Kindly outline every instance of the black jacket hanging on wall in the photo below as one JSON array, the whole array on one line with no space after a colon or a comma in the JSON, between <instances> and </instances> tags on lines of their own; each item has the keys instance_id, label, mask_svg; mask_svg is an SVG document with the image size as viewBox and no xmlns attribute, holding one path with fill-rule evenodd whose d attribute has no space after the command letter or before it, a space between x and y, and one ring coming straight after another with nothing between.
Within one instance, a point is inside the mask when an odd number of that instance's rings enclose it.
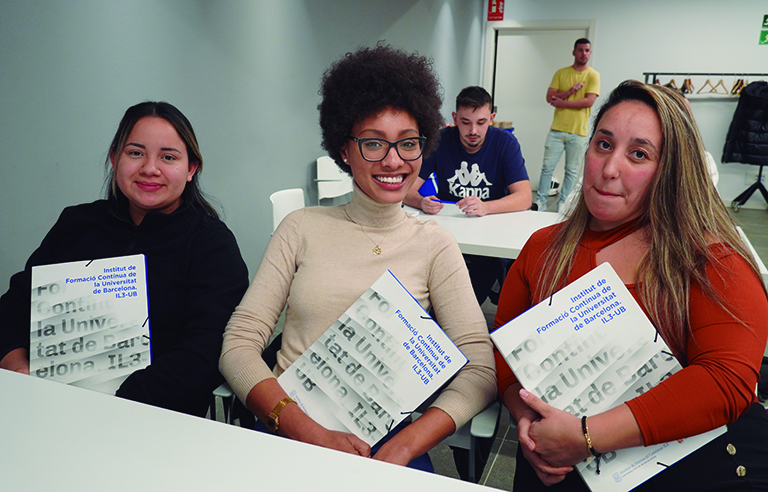
<instances>
[{"instance_id":1,"label":"black jacket hanging on wall","mask_svg":"<svg viewBox=\"0 0 768 492\"><path fill-rule=\"evenodd\" d=\"M734 162L758 165L768 165L768 82L760 81L751 83L745 87L740 96L739 101L727 134L722 159L723 163Z\"/></svg>"}]
</instances>

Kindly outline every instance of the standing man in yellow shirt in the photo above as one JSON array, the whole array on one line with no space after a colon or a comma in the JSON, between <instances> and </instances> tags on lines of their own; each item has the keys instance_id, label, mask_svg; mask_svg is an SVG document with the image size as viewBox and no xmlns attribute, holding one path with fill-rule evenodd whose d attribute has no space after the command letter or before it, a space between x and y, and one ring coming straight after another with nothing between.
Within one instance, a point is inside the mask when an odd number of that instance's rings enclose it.
<instances>
[{"instance_id":1,"label":"standing man in yellow shirt","mask_svg":"<svg viewBox=\"0 0 768 492\"><path fill-rule=\"evenodd\" d=\"M556 71L547 91L546 99L555 109L553 123L546 138L543 162L536 199L532 208L541 211L546 210L548 193L551 186L552 174L562 155L565 151L565 173L558 203L559 210L574 186L582 163L588 139L588 123L592 107L599 94L600 86L600 73L587 65L592 53L590 41L584 37L575 41L573 53L574 64Z\"/></svg>"}]
</instances>

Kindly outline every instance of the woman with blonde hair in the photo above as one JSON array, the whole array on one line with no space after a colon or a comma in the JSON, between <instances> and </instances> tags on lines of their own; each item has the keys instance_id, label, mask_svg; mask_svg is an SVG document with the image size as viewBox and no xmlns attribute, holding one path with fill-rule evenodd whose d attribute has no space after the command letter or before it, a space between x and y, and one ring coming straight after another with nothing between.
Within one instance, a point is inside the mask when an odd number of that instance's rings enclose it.
<instances>
[{"instance_id":1,"label":"woman with blonde hair","mask_svg":"<svg viewBox=\"0 0 768 492\"><path fill-rule=\"evenodd\" d=\"M588 490L571 466L593 455L629 447L657 444L696 435L728 424L727 432L641 485L637 490L768 490L768 417L754 394L768 334L768 298L756 264L740 237L708 174L701 139L689 109L682 97L662 87L627 81L618 86L596 116L592 137L586 153L583 190L566 222L535 232L514 263L501 294L495 325L503 324L602 263L609 262L641 306L684 368L647 392L608 411L588 417L588 443L582 419L555 409L522 388L497 352L500 395L518 424L520 440L514 490Z\"/></svg>"}]
</instances>

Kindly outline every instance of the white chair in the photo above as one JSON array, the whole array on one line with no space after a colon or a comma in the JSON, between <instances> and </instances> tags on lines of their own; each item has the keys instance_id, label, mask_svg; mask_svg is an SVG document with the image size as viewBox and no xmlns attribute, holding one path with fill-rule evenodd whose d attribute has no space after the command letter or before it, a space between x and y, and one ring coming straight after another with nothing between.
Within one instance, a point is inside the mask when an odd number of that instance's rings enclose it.
<instances>
[{"instance_id":1,"label":"white chair","mask_svg":"<svg viewBox=\"0 0 768 492\"><path fill-rule=\"evenodd\" d=\"M215 421L219 420L217 413L217 398L222 400L223 417L222 421L229 424L233 423L233 413L235 401L236 398L230 386L225 382L214 390L212 394L209 408L210 412L210 418Z\"/></svg>"},{"instance_id":2,"label":"white chair","mask_svg":"<svg viewBox=\"0 0 768 492\"><path fill-rule=\"evenodd\" d=\"M286 215L305 206L304 199L304 189L296 188L278 191L270 195L270 201L272 202L273 216L273 232L277 227Z\"/></svg>"},{"instance_id":3,"label":"white chair","mask_svg":"<svg viewBox=\"0 0 768 492\"><path fill-rule=\"evenodd\" d=\"M318 205L320 205L322 199L341 197L353 191L352 178L345 172L341 170L329 156L322 156L316 160L317 177L315 180L318 190Z\"/></svg>"},{"instance_id":4,"label":"white chair","mask_svg":"<svg viewBox=\"0 0 768 492\"><path fill-rule=\"evenodd\" d=\"M444 439L441 443L442 444L469 450L468 482L477 483L480 477L475 477L475 467L477 452L477 439L482 438L491 438L495 436L498 430L501 409L501 405L498 400L494 400L483 410L472 418L470 422L458 429L451 435ZM416 419L422 414L414 412L411 417Z\"/></svg>"}]
</instances>

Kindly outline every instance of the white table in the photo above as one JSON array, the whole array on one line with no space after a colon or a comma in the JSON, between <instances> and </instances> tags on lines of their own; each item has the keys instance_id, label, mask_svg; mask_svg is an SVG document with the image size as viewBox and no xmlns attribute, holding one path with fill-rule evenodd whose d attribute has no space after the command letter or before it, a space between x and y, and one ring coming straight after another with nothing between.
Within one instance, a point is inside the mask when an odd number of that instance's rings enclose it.
<instances>
[{"instance_id":1,"label":"white table","mask_svg":"<svg viewBox=\"0 0 768 492\"><path fill-rule=\"evenodd\" d=\"M462 253L513 259L517 257L523 246L535 231L559 222L562 218L558 213L533 211L529 210L517 212L489 215L481 217L467 216L453 204L446 204L438 214L429 215L408 206L403 207L407 213L414 215L420 220L434 220L450 232L455 238L461 249Z\"/></svg>"},{"instance_id":2,"label":"white table","mask_svg":"<svg viewBox=\"0 0 768 492\"><path fill-rule=\"evenodd\" d=\"M430 215L404 205L405 212L415 216L420 220L434 220L453 234L463 253L514 259L533 232L561 221L563 218L560 214L552 212L524 211L474 217L467 216L453 204L446 204L438 214ZM756 261L764 281L768 286L768 270L741 228L736 227Z\"/></svg>"},{"instance_id":3,"label":"white table","mask_svg":"<svg viewBox=\"0 0 768 492\"><path fill-rule=\"evenodd\" d=\"M305 444L213 421L177 413L58 383L0 370L0 489L17 492L48 490L75 491L215 491L219 490L308 491L382 491L415 490L462 491L480 490L480 486Z\"/></svg>"}]
</instances>

